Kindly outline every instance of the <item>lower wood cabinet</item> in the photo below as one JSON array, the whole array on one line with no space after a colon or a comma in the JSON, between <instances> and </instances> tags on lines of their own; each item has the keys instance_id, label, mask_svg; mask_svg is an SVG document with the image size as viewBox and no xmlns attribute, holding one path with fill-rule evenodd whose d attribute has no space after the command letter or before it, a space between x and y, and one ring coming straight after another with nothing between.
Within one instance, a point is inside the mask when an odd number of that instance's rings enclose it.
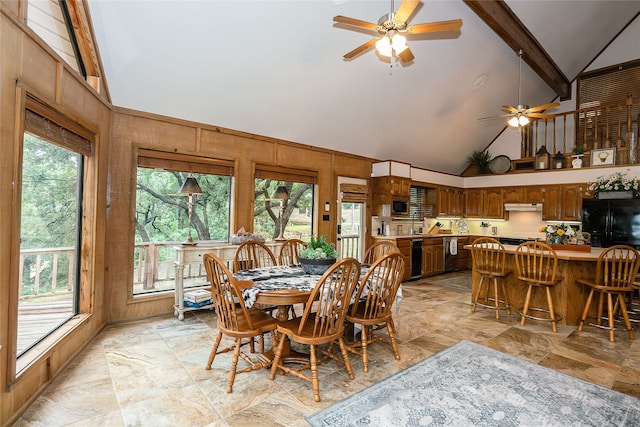
<instances>
[{"instance_id":1,"label":"lower wood cabinet","mask_svg":"<svg viewBox=\"0 0 640 427\"><path fill-rule=\"evenodd\" d=\"M467 245L474 240L474 238L468 237L458 237L458 252L456 263L456 270L465 270L471 268L471 257L470 250L463 247Z\"/></svg>"},{"instance_id":2,"label":"lower wood cabinet","mask_svg":"<svg viewBox=\"0 0 640 427\"><path fill-rule=\"evenodd\" d=\"M422 255L422 276L425 277L442 273L444 269L444 257L443 238L423 238Z\"/></svg>"}]
</instances>

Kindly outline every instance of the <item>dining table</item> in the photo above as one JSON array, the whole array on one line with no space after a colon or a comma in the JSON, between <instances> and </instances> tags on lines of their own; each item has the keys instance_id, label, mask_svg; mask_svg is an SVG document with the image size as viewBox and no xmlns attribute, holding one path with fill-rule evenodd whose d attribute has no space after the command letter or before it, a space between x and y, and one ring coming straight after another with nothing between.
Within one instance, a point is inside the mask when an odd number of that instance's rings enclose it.
<instances>
[{"instance_id":1,"label":"dining table","mask_svg":"<svg viewBox=\"0 0 640 427\"><path fill-rule=\"evenodd\" d=\"M308 274L298 265L287 265L283 266L273 266L244 270L234 273L234 277L242 287L242 296L246 307L250 308L257 304L277 306L276 318L280 323L289 320L290 307L296 304L303 304L307 302L312 292L322 275ZM303 363L308 362L308 355L298 353L291 350L290 343L285 345L283 352L283 362ZM402 295L401 286L396 296L395 307L396 312L399 311ZM361 283L370 266L362 263L359 283ZM269 360L273 359L273 351L270 350L261 355Z\"/></svg>"}]
</instances>

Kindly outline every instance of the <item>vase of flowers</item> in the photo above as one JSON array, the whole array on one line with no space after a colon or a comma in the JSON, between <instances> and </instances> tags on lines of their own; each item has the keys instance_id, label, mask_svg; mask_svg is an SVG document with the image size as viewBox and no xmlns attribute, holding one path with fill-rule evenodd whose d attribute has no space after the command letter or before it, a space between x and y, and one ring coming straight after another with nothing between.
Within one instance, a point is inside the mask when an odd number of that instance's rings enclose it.
<instances>
[{"instance_id":1,"label":"vase of flowers","mask_svg":"<svg viewBox=\"0 0 640 427\"><path fill-rule=\"evenodd\" d=\"M562 223L560 224L549 224L542 227L537 231L546 233L546 242L549 244L561 245L567 243L577 235L577 229L573 226Z\"/></svg>"},{"instance_id":2,"label":"vase of flowers","mask_svg":"<svg viewBox=\"0 0 640 427\"><path fill-rule=\"evenodd\" d=\"M625 198L627 199L637 197L638 192L640 189L640 184L637 178L631 178L625 173L617 172L607 176L598 177L596 182L590 183L588 190L589 192L594 194L596 198L603 199Z\"/></svg>"},{"instance_id":3,"label":"vase of flowers","mask_svg":"<svg viewBox=\"0 0 640 427\"><path fill-rule=\"evenodd\" d=\"M338 253L334 243L328 243L325 236L321 236L317 238L311 237L306 248L300 251L299 258L303 271L308 274L322 275L329 267L335 263L338 256Z\"/></svg>"}]
</instances>

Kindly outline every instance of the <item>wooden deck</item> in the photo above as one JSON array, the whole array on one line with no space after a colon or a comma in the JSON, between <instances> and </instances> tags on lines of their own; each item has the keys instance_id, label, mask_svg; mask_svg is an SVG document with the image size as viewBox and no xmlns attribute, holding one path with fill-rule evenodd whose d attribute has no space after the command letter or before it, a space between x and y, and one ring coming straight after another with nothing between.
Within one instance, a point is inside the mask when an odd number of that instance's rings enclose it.
<instances>
[{"instance_id":1,"label":"wooden deck","mask_svg":"<svg viewBox=\"0 0 640 427\"><path fill-rule=\"evenodd\" d=\"M17 347L18 353L33 344L63 323L72 316L72 309L73 311L71 297L61 300L38 302L20 303L18 311L18 343Z\"/></svg>"}]
</instances>

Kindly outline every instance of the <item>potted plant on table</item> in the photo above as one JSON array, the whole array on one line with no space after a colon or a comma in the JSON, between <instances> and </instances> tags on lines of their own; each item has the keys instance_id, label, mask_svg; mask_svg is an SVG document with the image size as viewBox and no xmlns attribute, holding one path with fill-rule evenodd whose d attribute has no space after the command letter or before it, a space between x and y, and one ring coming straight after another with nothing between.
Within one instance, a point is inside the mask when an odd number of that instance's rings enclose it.
<instances>
[{"instance_id":1,"label":"potted plant on table","mask_svg":"<svg viewBox=\"0 0 640 427\"><path fill-rule=\"evenodd\" d=\"M338 255L335 244L327 242L326 236L321 236L317 238L311 236L306 248L300 251L299 258L303 270L308 274L316 274L321 275L332 265L336 262Z\"/></svg>"}]
</instances>

